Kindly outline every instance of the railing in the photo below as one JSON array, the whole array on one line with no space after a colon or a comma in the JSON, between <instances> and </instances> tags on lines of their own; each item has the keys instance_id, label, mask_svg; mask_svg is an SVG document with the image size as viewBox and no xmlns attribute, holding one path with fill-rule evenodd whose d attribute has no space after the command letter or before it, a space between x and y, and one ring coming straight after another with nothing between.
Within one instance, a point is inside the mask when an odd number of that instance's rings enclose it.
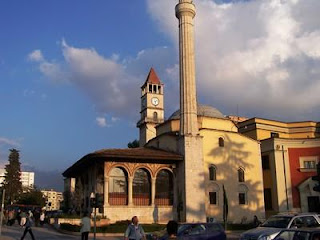
<instances>
[{"instance_id":1,"label":"railing","mask_svg":"<svg viewBox=\"0 0 320 240\"><path fill-rule=\"evenodd\" d=\"M173 200L170 198L157 198L156 196L155 201L155 205L164 206L169 206L173 205Z\"/></svg>"},{"instance_id":2,"label":"railing","mask_svg":"<svg viewBox=\"0 0 320 240\"><path fill-rule=\"evenodd\" d=\"M146 206L150 205L150 194L146 193L141 193L137 194L133 194L133 204L139 206Z\"/></svg>"},{"instance_id":3,"label":"railing","mask_svg":"<svg viewBox=\"0 0 320 240\"><path fill-rule=\"evenodd\" d=\"M109 204L112 205L127 205L128 203L128 197L127 193L109 193Z\"/></svg>"}]
</instances>

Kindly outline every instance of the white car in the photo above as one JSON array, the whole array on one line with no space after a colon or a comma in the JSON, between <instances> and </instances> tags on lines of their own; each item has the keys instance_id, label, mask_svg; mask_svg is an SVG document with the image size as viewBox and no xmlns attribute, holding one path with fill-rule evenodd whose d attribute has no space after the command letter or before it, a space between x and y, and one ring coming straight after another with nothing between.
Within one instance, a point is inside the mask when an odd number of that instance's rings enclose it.
<instances>
[{"instance_id":1,"label":"white car","mask_svg":"<svg viewBox=\"0 0 320 240\"><path fill-rule=\"evenodd\" d=\"M306 227L311 228L320 226L320 219L317 214L307 213L301 213L299 214L281 214L275 215L271 217L257 228L251 229L241 234L240 240L270 240L274 239L279 232L284 229L297 228Z\"/></svg>"}]
</instances>

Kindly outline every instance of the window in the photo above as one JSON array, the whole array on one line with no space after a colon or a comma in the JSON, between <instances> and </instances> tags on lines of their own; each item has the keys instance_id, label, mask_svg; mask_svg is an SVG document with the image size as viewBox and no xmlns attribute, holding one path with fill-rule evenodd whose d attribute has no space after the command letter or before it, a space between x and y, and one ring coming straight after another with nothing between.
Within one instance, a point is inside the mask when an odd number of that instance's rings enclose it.
<instances>
[{"instance_id":1,"label":"window","mask_svg":"<svg viewBox=\"0 0 320 240\"><path fill-rule=\"evenodd\" d=\"M167 170L161 170L157 175L156 183L156 187L155 204L158 205L172 205L173 203L173 177L171 172Z\"/></svg>"},{"instance_id":2,"label":"window","mask_svg":"<svg viewBox=\"0 0 320 240\"><path fill-rule=\"evenodd\" d=\"M314 161L304 161L304 168L309 169L315 169L316 167L316 162Z\"/></svg>"},{"instance_id":3,"label":"window","mask_svg":"<svg viewBox=\"0 0 320 240\"><path fill-rule=\"evenodd\" d=\"M158 114L159 113L155 112L153 114L153 120L156 121L158 120Z\"/></svg>"},{"instance_id":4,"label":"window","mask_svg":"<svg viewBox=\"0 0 320 240\"><path fill-rule=\"evenodd\" d=\"M109 201L110 205L125 205L127 204L128 194L127 174L126 173L122 168L116 167L117 168L113 168L109 174Z\"/></svg>"},{"instance_id":5,"label":"window","mask_svg":"<svg viewBox=\"0 0 320 240\"><path fill-rule=\"evenodd\" d=\"M265 206L265 210L272 210L272 193L270 188L265 188L264 191L264 196Z\"/></svg>"},{"instance_id":6,"label":"window","mask_svg":"<svg viewBox=\"0 0 320 240\"><path fill-rule=\"evenodd\" d=\"M158 93L161 94L161 86L158 86Z\"/></svg>"},{"instance_id":7,"label":"window","mask_svg":"<svg viewBox=\"0 0 320 240\"><path fill-rule=\"evenodd\" d=\"M157 86L155 85L153 85L153 92L156 93L157 91Z\"/></svg>"},{"instance_id":8,"label":"window","mask_svg":"<svg viewBox=\"0 0 320 240\"><path fill-rule=\"evenodd\" d=\"M133 182L133 203L136 205L150 205L151 195L151 185L150 176L147 170L143 169L139 169L135 172Z\"/></svg>"},{"instance_id":9,"label":"window","mask_svg":"<svg viewBox=\"0 0 320 240\"><path fill-rule=\"evenodd\" d=\"M246 193L239 193L239 205L245 205L246 203Z\"/></svg>"},{"instance_id":10,"label":"window","mask_svg":"<svg viewBox=\"0 0 320 240\"><path fill-rule=\"evenodd\" d=\"M221 136L219 139L219 147L224 147L224 140Z\"/></svg>"},{"instance_id":11,"label":"window","mask_svg":"<svg viewBox=\"0 0 320 240\"><path fill-rule=\"evenodd\" d=\"M149 84L149 93L152 93L152 86L153 85Z\"/></svg>"},{"instance_id":12,"label":"window","mask_svg":"<svg viewBox=\"0 0 320 240\"><path fill-rule=\"evenodd\" d=\"M245 182L244 170L240 168L238 171L238 181L241 182Z\"/></svg>"},{"instance_id":13,"label":"window","mask_svg":"<svg viewBox=\"0 0 320 240\"><path fill-rule=\"evenodd\" d=\"M209 169L209 180L214 181L216 181L216 167L214 166L210 166Z\"/></svg>"},{"instance_id":14,"label":"window","mask_svg":"<svg viewBox=\"0 0 320 240\"><path fill-rule=\"evenodd\" d=\"M279 138L279 133L271 132L271 138Z\"/></svg>"},{"instance_id":15,"label":"window","mask_svg":"<svg viewBox=\"0 0 320 240\"><path fill-rule=\"evenodd\" d=\"M270 167L269 156L267 155L263 156L262 157L262 166L263 170L267 170L271 168Z\"/></svg>"},{"instance_id":16,"label":"window","mask_svg":"<svg viewBox=\"0 0 320 240\"><path fill-rule=\"evenodd\" d=\"M217 205L217 192L209 192L209 197L210 205Z\"/></svg>"},{"instance_id":17,"label":"window","mask_svg":"<svg viewBox=\"0 0 320 240\"><path fill-rule=\"evenodd\" d=\"M315 172L317 168L317 164L319 160L319 157L317 156L301 156L300 158L299 156L300 170L302 172Z\"/></svg>"}]
</instances>

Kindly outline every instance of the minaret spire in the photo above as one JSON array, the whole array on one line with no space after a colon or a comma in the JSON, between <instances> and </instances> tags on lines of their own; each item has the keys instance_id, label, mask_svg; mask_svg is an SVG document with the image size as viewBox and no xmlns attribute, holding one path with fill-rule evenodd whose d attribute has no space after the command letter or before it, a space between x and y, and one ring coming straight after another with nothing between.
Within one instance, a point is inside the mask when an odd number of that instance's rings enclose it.
<instances>
[{"instance_id":1,"label":"minaret spire","mask_svg":"<svg viewBox=\"0 0 320 240\"><path fill-rule=\"evenodd\" d=\"M197 103L196 94L195 71L195 63L194 40L194 28L193 19L196 13L195 7L192 0L179 0L179 4L176 7L176 16L179 20L179 50L180 72L180 135L198 135L197 116Z\"/></svg>"}]
</instances>

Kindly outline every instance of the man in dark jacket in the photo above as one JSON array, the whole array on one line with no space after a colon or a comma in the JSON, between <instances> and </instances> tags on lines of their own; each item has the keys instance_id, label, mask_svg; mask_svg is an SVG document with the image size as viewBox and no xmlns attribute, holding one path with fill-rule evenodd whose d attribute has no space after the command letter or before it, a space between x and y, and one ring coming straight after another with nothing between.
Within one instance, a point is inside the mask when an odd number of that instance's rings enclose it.
<instances>
[{"instance_id":1,"label":"man in dark jacket","mask_svg":"<svg viewBox=\"0 0 320 240\"><path fill-rule=\"evenodd\" d=\"M30 236L31 236L32 240L35 240L32 230L32 228L31 228L33 224L32 218L31 218L29 214L27 216L25 226L24 224L25 229L23 234L21 238L21 240L23 240L26 234L29 232Z\"/></svg>"}]
</instances>

